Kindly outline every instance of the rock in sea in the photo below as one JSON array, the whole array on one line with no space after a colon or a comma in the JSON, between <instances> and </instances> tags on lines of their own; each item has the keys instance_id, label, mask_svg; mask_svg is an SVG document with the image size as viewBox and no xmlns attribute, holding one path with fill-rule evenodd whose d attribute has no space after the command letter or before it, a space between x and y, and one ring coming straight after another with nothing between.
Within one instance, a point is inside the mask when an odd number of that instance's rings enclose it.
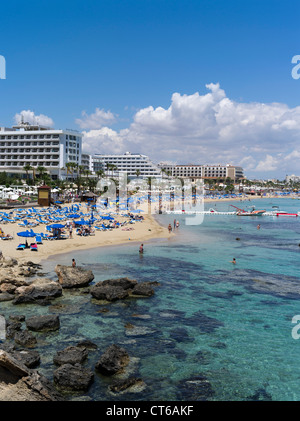
<instances>
[{"instance_id":1,"label":"rock in sea","mask_svg":"<svg viewBox=\"0 0 300 421\"><path fill-rule=\"evenodd\" d=\"M60 326L59 316L55 315L44 315L42 316L34 316L26 320L26 325L29 330L36 331L49 331L58 330Z\"/></svg>"},{"instance_id":2,"label":"rock in sea","mask_svg":"<svg viewBox=\"0 0 300 421\"><path fill-rule=\"evenodd\" d=\"M62 288L76 288L85 287L89 285L89 284L94 278L93 272L90 270L86 270L80 267L73 267L61 265L57 265L55 268L55 271L58 277L58 280Z\"/></svg>"}]
</instances>

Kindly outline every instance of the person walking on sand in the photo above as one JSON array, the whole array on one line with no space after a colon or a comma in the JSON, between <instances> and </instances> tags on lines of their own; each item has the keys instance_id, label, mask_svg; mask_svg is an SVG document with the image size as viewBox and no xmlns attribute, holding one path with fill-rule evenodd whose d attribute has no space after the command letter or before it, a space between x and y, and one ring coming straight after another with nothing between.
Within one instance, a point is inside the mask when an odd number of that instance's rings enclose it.
<instances>
[{"instance_id":1,"label":"person walking on sand","mask_svg":"<svg viewBox=\"0 0 300 421\"><path fill-rule=\"evenodd\" d=\"M173 224L174 222L174 230L176 226L176 220L175 218Z\"/></svg>"},{"instance_id":2,"label":"person walking on sand","mask_svg":"<svg viewBox=\"0 0 300 421\"><path fill-rule=\"evenodd\" d=\"M74 258L72 260L72 267L76 267L76 262Z\"/></svg>"},{"instance_id":3,"label":"person walking on sand","mask_svg":"<svg viewBox=\"0 0 300 421\"><path fill-rule=\"evenodd\" d=\"M171 233L172 229L172 227L170 223L168 226L169 233Z\"/></svg>"}]
</instances>

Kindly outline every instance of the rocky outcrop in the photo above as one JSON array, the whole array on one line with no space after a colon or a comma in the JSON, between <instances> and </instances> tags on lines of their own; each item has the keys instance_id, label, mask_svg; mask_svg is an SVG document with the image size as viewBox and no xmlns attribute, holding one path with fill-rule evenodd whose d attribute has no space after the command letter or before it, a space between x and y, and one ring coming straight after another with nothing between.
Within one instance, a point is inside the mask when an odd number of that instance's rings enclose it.
<instances>
[{"instance_id":1,"label":"rocky outcrop","mask_svg":"<svg viewBox=\"0 0 300 421\"><path fill-rule=\"evenodd\" d=\"M142 282L135 285L135 286L132 291L132 295L143 296L152 296L154 293L154 291L149 282Z\"/></svg>"},{"instance_id":2,"label":"rocky outcrop","mask_svg":"<svg viewBox=\"0 0 300 421\"><path fill-rule=\"evenodd\" d=\"M34 316L26 320L26 325L29 330L36 331L51 331L58 330L60 326L59 316L55 315L44 315L42 316Z\"/></svg>"},{"instance_id":3,"label":"rocky outcrop","mask_svg":"<svg viewBox=\"0 0 300 421\"><path fill-rule=\"evenodd\" d=\"M146 297L154 294L154 290L152 288L150 283L145 282L139 283L135 280L132 280L128 278L120 278L116 279L112 279L99 282L91 288L91 295L95 298L99 300L114 301L120 300L126 298L130 296L142 296Z\"/></svg>"},{"instance_id":4,"label":"rocky outcrop","mask_svg":"<svg viewBox=\"0 0 300 421\"><path fill-rule=\"evenodd\" d=\"M12 294L10 294L6 292L4 293L0 293L0 302L11 301L14 299L14 295Z\"/></svg>"},{"instance_id":5,"label":"rocky outcrop","mask_svg":"<svg viewBox=\"0 0 300 421\"><path fill-rule=\"evenodd\" d=\"M58 277L58 280L62 288L79 288L88 286L89 284L94 278L93 272L90 270L86 270L80 267L71 267L62 265L58 265L55 267L55 271Z\"/></svg>"},{"instance_id":6,"label":"rocky outcrop","mask_svg":"<svg viewBox=\"0 0 300 421\"><path fill-rule=\"evenodd\" d=\"M62 288L59 283L46 278L37 278L32 281L30 278L37 275L41 268L41 266L30 261L22 263L18 262L16 259L10 258L7 258L0 260L0 302L14 300L14 304L29 303L37 303L40 301L52 299L62 295Z\"/></svg>"},{"instance_id":7,"label":"rocky outcrop","mask_svg":"<svg viewBox=\"0 0 300 421\"><path fill-rule=\"evenodd\" d=\"M23 347L29 348L34 347L37 343L37 341L35 337L32 333L27 330L23 330L25 331L16 332L14 336L14 340L16 344L20 345Z\"/></svg>"},{"instance_id":8,"label":"rocky outcrop","mask_svg":"<svg viewBox=\"0 0 300 421\"><path fill-rule=\"evenodd\" d=\"M0 350L0 401L58 401L63 399L61 397L46 378L42 376L37 372L28 368L21 362L16 359L9 353L3 350Z\"/></svg>"},{"instance_id":9,"label":"rocky outcrop","mask_svg":"<svg viewBox=\"0 0 300 421\"><path fill-rule=\"evenodd\" d=\"M129 292L117 286L103 285L102 283L98 283L91 289L91 293L93 297L99 300L104 300L112 302L126 298L129 296Z\"/></svg>"},{"instance_id":10,"label":"rocky outcrop","mask_svg":"<svg viewBox=\"0 0 300 421\"><path fill-rule=\"evenodd\" d=\"M73 364L64 364L54 371L53 376L54 381L55 385L61 389L75 391L87 391L89 387L92 383L94 379L94 373L89 369L84 368L79 364L71 365Z\"/></svg>"},{"instance_id":11,"label":"rocky outcrop","mask_svg":"<svg viewBox=\"0 0 300 421\"><path fill-rule=\"evenodd\" d=\"M69 346L69 347L57 352L53 359L53 360L56 365L71 364L81 364L87 359L88 355L88 351L83 347Z\"/></svg>"},{"instance_id":12,"label":"rocky outcrop","mask_svg":"<svg viewBox=\"0 0 300 421\"><path fill-rule=\"evenodd\" d=\"M38 278L26 286L16 288L14 292L16 296L13 302L15 304L31 303L35 303L41 300L49 300L53 299L62 295L62 288L59 283L47 278Z\"/></svg>"},{"instance_id":13,"label":"rocky outcrop","mask_svg":"<svg viewBox=\"0 0 300 421\"><path fill-rule=\"evenodd\" d=\"M40 362L40 356L38 352L34 350L27 350L29 349L25 350L13 351L11 354L15 359L25 365L26 367L30 368L34 368L38 366Z\"/></svg>"},{"instance_id":14,"label":"rocky outcrop","mask_svg":"<svg viewBox=\"0 0 300 421\"><path fill-rule=\"evenodd\" d=\"M94 368L102 374L109 376L113 375L120 372L128 365L129 361L129 356L125 349L114 344L109 347L104 352L97 363Z\"/></svg>"}]
</instances>

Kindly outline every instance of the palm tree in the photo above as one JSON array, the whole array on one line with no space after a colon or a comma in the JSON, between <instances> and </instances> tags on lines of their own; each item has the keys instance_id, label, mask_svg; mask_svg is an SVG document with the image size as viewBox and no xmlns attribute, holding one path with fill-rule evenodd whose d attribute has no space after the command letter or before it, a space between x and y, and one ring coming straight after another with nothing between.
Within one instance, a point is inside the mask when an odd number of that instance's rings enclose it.
<instances>
[{"instance_id":1,"label":"palm tree","mask_svg":"<svg viewBox=\"0 0 300 421\"><path fill-rule=\"evenodd\" d=\"M42 176L43 176L47 174L47 170L46 168L42 166L38 166L37 169L37 170L39 174L39 177L41 180ZM44 182L45 184L45 179Z\"/></svg>"},{"instance_id":2,"label":"palm tree","mask_svg":"<svg viewBox=\"0 0 300 421\"><path fill-rule=\"evenodd\" d=\"M77 167L77 164L73 162L70 162L66 163L67 175L70 174L73 176L74 171L75 167ZM72 178L73 182L74 180L72 176Z\"/></svg>"},{"instance_id":3,"label":"palm tree","mask_svg":"<svg viewBox=\"0 0 300 421\"><path fill-rule=\"evenodd\" d=\"M29 171L33 169L33 167L29 164L27 164L23 167L26 173L26 179L28 185L29 177Z\"/></svg>"},{"instance_id":4,"label":"palm tree","mask_svg":"<svg viewBox=\"0 0 300 421\"><path fill-rule=\"evenodd\" d=\"M136 173L137 178L140 176L141 172L138 168L135 173Z\"/></svg>"}]
</instances>

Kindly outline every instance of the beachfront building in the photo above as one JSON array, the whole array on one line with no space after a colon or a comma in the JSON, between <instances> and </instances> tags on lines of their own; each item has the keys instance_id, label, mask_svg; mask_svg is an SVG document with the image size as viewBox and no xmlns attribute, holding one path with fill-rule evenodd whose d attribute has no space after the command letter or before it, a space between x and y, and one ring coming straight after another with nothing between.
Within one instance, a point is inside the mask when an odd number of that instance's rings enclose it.
<instances>
[{"instance_id":1,"label":"beachfront building","mask_svg":"<svg viewBox=\"0 0 300 421\"><path fill-rule=\"evenodd\" d=\"M168 164L162 163L158 165L166 176L184 178L199 179L223 179L230 178L236 182L244 178L243 168L238 166L234 166L230 164L223 165L219 164L215 165L198 165L192 164L182 165Z\"/></svg>"},{"instance_id":2,"label":"beachfront building","mask_svg":"<svg viewBox=\"0 0 300 421\"><path fill-rule=\"evenodd\" d=\"M286 183L299 183L300 181L300 176L292 175L288 176L290 175L286 175L285 180Z\"/></svg>"},{"instance_id":3,"label":"beachfront building","mask_svg":"<svg viewBox=\"0 0 300 421\"><path fill-rule=\"evenodd\" d=\"M208 179L221 179L225 180L226 178L230 178L236 182L237 182L244 178L243 169L242 167L236 166L229 164L223 165L220 164L216 165L203 165L203 178Z\"/></svg>"},{"instance_id":4,"label":"beachfront building","mask_svg":"<svg viewBox=\"0 0 300 421\"><path fill-rule=\"evenodd\" d=\"M71 163L80 165L81 161L82 145L82 134L76 131L68 129L66 130L59 130L53 129L39 125L34 125L22 122L12 128L0 127L0 171L5 171L9 174L26 174L25 168L29 166L34 169L40 167L44 167L50 175L53 180L60 179L64 179L67 177L66 164Z\"/></svg>"},{"instance_id":5,"label":"beachfront building","mask_svg":"<svg viewBox=\"0 0 300 421\"><path fill-rule=\"evenodd\" d=\"M184 165L159 164L159 166L163 172L165 176L177 177L182 178L182 177L193 178L202 178L202 165L196 165L192 164Z\"/></svg>"},{"instance_id":6,"label":"beachfront building","mask_svg":"<svg viewBox=\"0 0 300 421\"><path fill-rule=\"evenodd\" d=\"M93 171L96 172L100 170L104 171L107 176L118 176L119 173L126 173L128 177L133 178L137 177L144 178L150 177L161 178L161 171L159 167L152 163L148 156L140 154L127 152L124 154L115 155L105 154L97 154L93 156Z\"/></svg>"},{"instance_id":7,"label":"beachfront building","mask_svg":"<svg viewBox=\"0 0 300 421\"><path fill-rule=\"evenodd\" d=\"M89 170L87 171L93 172L93 163L92 156L88 154L84 153L82 153L81 156L81 164L84 168L84 170Z\"/></svg>"}]
</instances>

